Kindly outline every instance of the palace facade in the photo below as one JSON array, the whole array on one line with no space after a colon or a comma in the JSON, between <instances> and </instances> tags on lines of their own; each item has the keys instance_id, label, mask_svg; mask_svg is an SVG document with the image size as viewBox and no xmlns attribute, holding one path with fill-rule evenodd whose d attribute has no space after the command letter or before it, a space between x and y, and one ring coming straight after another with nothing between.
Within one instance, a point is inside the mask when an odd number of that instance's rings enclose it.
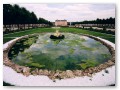
<instances>
[{"instance_id":1,"label":"palace facade","mask_svg":"<svg viewBox=\"0 0 120 90\"><path fill-rule=\"evenodd\" d=\"M67 20L55 20L55 26L67 26Z\"/></svg>"}]
</instances>

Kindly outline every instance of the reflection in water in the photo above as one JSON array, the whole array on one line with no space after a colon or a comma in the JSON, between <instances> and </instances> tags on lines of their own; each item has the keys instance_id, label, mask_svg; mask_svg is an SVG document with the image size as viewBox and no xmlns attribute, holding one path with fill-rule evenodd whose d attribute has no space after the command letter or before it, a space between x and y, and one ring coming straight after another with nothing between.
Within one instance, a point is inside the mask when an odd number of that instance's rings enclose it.
<instances>
[{"instance_id":1,"label":"reflection in water","mask_svg":"<svg viewBox=\"0 0 120 90\"><path fill-rule=\"evenodd\" d=\"M48 33L46 34L41 34L37 37L33 37L26 39L22 39L22 40L17 42L12 48L9 53L9 58L14 62L18 64L28 66L32 68L40 68L54 70L58 70L56 69L62 70L71 69L69 70L80 69L85 69L91 67L93 67L105 62L112 57L108 49L103 45L100 42L96 41L95 40L85 36L75 34L67 33L62 33L65 35L65 39L61 40L53 40L49 39L49 37L51 34L52 33Z\"/></svg>"},{"instance_id":2,"label":"reflection in water","mask_svg":"<svg viewBox=\"0 0 120 90\"><path fill-rule=\"evenodd\" d=\"M52 42L56 45L58 45L61 40L62 42L62 39L50 39L54 41Z\"/></svg>"}]
</instances>

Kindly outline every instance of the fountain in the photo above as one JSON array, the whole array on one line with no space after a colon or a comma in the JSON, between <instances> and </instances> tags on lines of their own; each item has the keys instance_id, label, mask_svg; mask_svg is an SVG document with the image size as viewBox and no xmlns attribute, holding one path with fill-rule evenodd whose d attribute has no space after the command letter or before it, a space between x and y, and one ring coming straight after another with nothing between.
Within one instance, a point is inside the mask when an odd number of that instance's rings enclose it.
<instances>
[{"instance_id":1,"label":"fountain","mask_svg":"<svg viewBox=\"0 0 120 90\"><path fill-rule=\"evenodd\" d=\"M88 35L84 35L69 33L64 33L64 35L62 35L57 29L56 31L52 36L52 33L43 33L36 35L23 36L10 42L8 46L4 50L3 59L4 65L13 68L17 73L21 73L26 76L33 75L44 75L48 76L52 80L60 78L68 78L84 76L92 76L93 73L96 73L102 71L102 70L114 65L115 63L115 51L113 47L101 39L98 38L93 36ZM62 38L62 41L58 41L61 40ZM57 75L55 74L60 73Z\"/></svg>"},{"instance_id":2,"label":"fountain","mask_svg":"<svg viewBox=\"0 0 120 90\"><path fill-rule=\"evenodd\" d=\"M58 31L60 30L55 30L57 31L53 34L55 35L51 35L50 38L51 39L64 39L64 35L63 35Z\"/></svg>"}]
</instances>

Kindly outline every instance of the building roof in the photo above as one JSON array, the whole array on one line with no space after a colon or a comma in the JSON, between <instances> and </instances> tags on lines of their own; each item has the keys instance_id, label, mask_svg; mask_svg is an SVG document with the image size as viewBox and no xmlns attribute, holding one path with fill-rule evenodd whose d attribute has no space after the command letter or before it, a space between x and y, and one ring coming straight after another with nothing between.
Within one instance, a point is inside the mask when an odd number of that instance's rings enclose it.
<instances>
[{"instance_id":1,"label":"building roof","mask_svg":"<svg viewBox=\"0 0 120 90\"><path fill-rule=\"evenodd\" d=\"M54 20L57 21L68 21L66 20Z\"/></svg>"}]
</instances>

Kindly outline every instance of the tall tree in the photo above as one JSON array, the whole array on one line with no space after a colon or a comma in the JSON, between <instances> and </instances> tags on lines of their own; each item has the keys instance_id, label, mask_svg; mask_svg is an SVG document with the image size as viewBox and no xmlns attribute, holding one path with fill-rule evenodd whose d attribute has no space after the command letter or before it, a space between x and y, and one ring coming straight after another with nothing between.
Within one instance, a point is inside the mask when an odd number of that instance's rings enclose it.
<instances>
[{"instance_id":1,"label":"tall tree","mask_svg":"<svg viewBox=\"0 0 120 90\"><path fill-rule=\"evenodd\" d=\"M25 24L38 24L36 23L43 24L47 24L51 25L53 24L49 21L44 19L45 18L40 18L38 19L34 12L29 12L26 8L22 7L19 7L19 6L15 4L16 5L4 4L3 7L3 23L4 25L11 24L17 24L19 29L20 29L19 23L20 24L24 24L24 28L25 28Z\"/></svg>"}]
</instances>

